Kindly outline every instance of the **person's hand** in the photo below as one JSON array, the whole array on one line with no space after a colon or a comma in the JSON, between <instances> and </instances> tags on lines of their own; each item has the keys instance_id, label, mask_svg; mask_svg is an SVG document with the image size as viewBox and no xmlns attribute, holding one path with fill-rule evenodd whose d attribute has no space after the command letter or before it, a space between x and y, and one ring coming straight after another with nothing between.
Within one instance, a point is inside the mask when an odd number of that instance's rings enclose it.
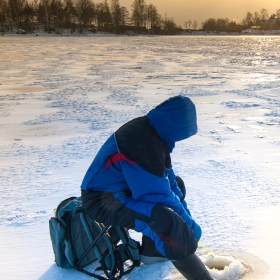
<instances>
[{"instance_id":1,"label":"person's hand","mask_svg":"<svg viewBox=\"0 0 280 280\"><path fill-rule=\"evenodd\" d=\"M193 224L191 228L193 232L195 239L196 237L197 242L200 240L202 233L201 227L194 221L193 220Z\"/></svg>"}]
</instances>

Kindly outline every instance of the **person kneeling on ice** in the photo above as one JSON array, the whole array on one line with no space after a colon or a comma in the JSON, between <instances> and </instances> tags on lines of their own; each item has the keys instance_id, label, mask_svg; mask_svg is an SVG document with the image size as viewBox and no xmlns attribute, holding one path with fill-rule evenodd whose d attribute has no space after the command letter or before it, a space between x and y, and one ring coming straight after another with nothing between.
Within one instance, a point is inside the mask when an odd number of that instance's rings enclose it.
<instances>
[{"instance_id":1,"label":"person kneeling on ice","mask_svg":"<svg viewBox=\"0 0 280 280\"><path fill-rule=\"evenodd\" d=\"M81 185L82 193L82 201L85 213L95 220L106 225L115 225L134 230L143 234L140 252L143 261L153 257L168 258L186 279L193 280L206 280L213 279L202 262L195 253L202 232L200 227L192 217L185 201L186 192L183 180L174 174L171 162L170 154L175 146L175 142L188 138L197 133L196 111L195 106L189 98L181 96L175 96L165 101L150 111L147 115L133 119L122 126L114 133L108 139L103 145L87 171Z\"/></svg>"}]
</instances>

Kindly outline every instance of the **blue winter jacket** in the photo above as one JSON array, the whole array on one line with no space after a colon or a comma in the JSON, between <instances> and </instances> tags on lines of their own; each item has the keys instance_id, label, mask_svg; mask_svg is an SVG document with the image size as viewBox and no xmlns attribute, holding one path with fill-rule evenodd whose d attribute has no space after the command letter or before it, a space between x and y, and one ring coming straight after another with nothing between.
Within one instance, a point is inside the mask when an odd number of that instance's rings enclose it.
<instances>
[{"instance_id":1,"label":"blue winter jacket","mask_svg":"<svg viewBox=\"0 0 280 280\"><path fill-rule=\"evenodd\" d=\"M174 210L178 214L191 226L194 222L181 202L182 194L177 185L171 162L170 154L175 146L175 142L188 138L197 133L196 111L195 106L189 98L181 96L177 96L167 100L156 107L145 116L134 119L120 127L103 145L90 166L82 182L81 189L89 191L111 192L125 206L141 214L151 217L151 211L155 204L159 204L167 206ZM122 195L123 191L132 195Z\"/></svg>"}]
</instances>

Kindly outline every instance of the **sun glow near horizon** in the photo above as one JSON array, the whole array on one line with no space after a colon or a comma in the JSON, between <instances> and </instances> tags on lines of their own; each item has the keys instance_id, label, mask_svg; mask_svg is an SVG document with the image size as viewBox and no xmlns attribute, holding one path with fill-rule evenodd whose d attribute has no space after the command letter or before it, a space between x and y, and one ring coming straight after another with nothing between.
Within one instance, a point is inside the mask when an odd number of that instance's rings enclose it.
<instances>
[{"instance_id":1,"label":"sun glow near horizon","mask_svg":"<svg viewBox=\"0 0 280 280\"><path fill-rule=\"evenodd\" d=\"M241 22L243 18L245 18L246 13L249 12L253 13L257 11L258 12L262 9L267 9L270 16L277 11L276 10L280 9L280 0L270 0L266 1L254 0L198 0L194 2L190 0L174 0L170 1L164 0L146 0L146 4L153 4L158 8L158 12L163 16L167 15L168 17L173 18L176 23L183 26L185 22L189 20L193 21L196 20L199 24L209 18L227 18L237 22ZM135 1L133 0L120 0L120 4L126 7L130 12L131 8L131 4Z\"/></svg>"}]
</instances>

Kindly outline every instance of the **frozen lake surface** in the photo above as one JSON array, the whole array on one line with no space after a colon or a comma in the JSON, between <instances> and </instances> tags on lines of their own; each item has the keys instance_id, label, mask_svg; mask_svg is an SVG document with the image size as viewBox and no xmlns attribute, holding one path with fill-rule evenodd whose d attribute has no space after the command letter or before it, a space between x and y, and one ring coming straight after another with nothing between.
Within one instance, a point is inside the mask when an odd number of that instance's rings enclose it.
<instances>
[{"instance_id":1,"label":"frozen lake surface","mask_svg":"<svg viewBox=\"0 0 280 280\"><path fill-rule=\"evenodd\" d=\"M280 268L279 258L280 210L280 37L110 37L0 37L0 188L1 192L0 217L0 235L1 279L90 279L72 270L62 270L55 266L48 230L48 221L58 203L68 196L79 196L81 181L94 156L108 136L121 125L132 118L144 115L156 105L169 97L180 94L190 97L197 106L199 131L197 135L178 144L172 154L174 171L184 179L187 189L187 202L196 221L201 225L203 232L201 241L223 263L230 268L218 270L208 265L213 276L220 280L254 279L279 280ZM123 279L183 279L174 269L169 261L136 269ZM206 264L211 262L200 247L198 253ZM139 238L138 233L131 233L135 238Z\"/></svg>"}]
</instances>

